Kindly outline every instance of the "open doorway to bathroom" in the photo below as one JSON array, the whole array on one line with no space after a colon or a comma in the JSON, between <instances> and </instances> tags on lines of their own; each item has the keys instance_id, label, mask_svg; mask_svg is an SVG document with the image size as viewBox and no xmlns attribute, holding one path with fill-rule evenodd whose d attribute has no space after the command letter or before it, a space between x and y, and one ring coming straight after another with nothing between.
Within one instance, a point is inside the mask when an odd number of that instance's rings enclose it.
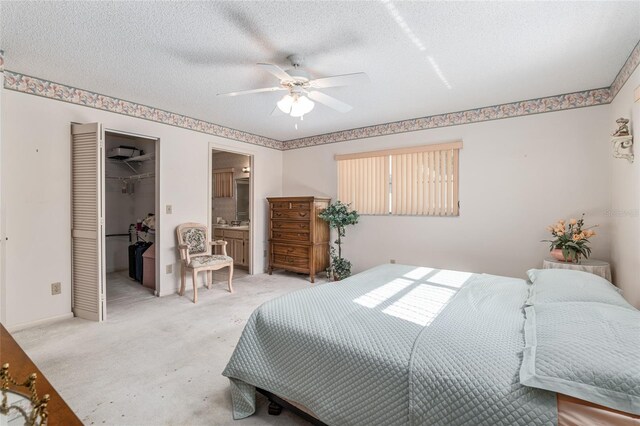
<instances>
[{"instance_id":1,"label":"open doorway to bathroom","mask_svg":"<svg viewBox=\"0 0 640 426\"><path fill-rule=\"evenodd\" d=\"M106 304L110 315L116 315L142 300L153 298L156 291L156 274L155 247L157 227L156 215L157 195L157 139L105 130L105 139L105 233Z\"/></svg>"},{"instance_id":2,"label":"open doorway to bathroom","mask_svg":"<svg viewBox=\"0 0 640 426\"><path fill-rule=\"evenodd\" d=\"M226 241L227 254L234 259L234 281L251 273L253 263L252 254L253 229L252 222L253 200L252 202L253 184L253 157L248 155L216 149L212 149L210 159L211 181L209 198L210 202L210 223L213 239ZM213 277L214 282L225 282L227 276L225 271L216 272Z\"/></svg>"}]
</instances>

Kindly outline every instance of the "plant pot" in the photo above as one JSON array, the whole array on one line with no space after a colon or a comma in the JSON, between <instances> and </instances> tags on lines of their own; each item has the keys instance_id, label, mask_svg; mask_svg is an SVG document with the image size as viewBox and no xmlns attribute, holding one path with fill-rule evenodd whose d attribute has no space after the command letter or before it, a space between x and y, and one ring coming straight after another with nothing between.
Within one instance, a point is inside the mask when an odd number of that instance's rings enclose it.
<instances>
[{"instance_id":1,"label":"plant pot","mask_svg":"<svg viewBox=\"0 0 640 426\"><path fill-rule=\"evenodd\" d=\"M569 263L577 262L578 259L575 252L570 251L568 252L568 256L566 259L563 253L562 249L557 248L550 251L551 256L555 259L559 261L566 262L571 262Z\"/></svg>"}]
</instances>

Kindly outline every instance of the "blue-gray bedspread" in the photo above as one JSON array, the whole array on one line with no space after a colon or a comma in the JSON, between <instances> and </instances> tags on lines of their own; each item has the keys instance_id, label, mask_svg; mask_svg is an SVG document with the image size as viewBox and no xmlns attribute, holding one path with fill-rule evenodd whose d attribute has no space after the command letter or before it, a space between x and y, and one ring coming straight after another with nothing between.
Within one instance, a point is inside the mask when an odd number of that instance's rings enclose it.
<instances>
[{"instance_id":1,"label":"blue-gray bedspread","mask_svg":"<svg viewBox=\"0 0 640 426\"><path fill-rule=\"evenodd\" d=\"M295 292L265 303L253 313L223 374L230 378L235 419L251 415L255 410L255 387L263 388L277 395L304 405L322 421L330 425L551 425L558 422L555 393L519 385L519 373L524 345L523 329L524 319L523 306L528 294L527 282L519 279L400 265L382 265L337 283L330 283Z\"/></svg>"}]
</instances>

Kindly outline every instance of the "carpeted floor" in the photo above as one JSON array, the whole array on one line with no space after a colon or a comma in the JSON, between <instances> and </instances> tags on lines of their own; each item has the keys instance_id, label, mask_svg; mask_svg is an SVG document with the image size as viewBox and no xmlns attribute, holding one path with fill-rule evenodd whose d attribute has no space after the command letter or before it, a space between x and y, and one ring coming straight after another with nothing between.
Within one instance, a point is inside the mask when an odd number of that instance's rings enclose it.
<instances>
[{"instance_id":1,"label":"carpeted floor","mask_svg":"<svg viewBox=\"0 0 640 426\"><path fill-rule=\"evenodd\" d=\"M266 399L259 398L258 414L244 420L232 421L228 379L221 375L248 318L253 310L264 302L286 293L311 286L306 277L290 273L274 273L240 277L234 280L234 294L227 293L224 273L215 277L213 289L199 289L199 302L193 305L191 290L182 297L175 295L158 298L139 292L135 303L127 301L118 291L121 302L109 303L107 322L97 323L75 318L14 333L14 337L53 384L85 424L130 425L293 425L309 424L285 410L279 417L268 416Z\"/></svg>"}]
</instances>

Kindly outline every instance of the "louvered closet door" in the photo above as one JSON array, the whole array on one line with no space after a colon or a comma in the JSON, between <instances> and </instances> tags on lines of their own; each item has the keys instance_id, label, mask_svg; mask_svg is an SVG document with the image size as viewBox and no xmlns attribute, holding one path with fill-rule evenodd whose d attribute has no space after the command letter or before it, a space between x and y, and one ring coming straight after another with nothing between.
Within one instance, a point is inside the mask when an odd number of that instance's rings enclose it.
<instances>
[{"instance_id":1,"label":"louvered closet door","mask_svg":"<svg viewBox=\"0 0 640 426\"><path fill-rule=\"evenodd\" d=\"M75 316L94 321L103 321L106 316L104 289L106 278L104 267L104 204L103 200L104 178L103 132L101 123L91 123L79 125L72 123L72 272L73 311Z\"/></svg>"}]
</instances>

